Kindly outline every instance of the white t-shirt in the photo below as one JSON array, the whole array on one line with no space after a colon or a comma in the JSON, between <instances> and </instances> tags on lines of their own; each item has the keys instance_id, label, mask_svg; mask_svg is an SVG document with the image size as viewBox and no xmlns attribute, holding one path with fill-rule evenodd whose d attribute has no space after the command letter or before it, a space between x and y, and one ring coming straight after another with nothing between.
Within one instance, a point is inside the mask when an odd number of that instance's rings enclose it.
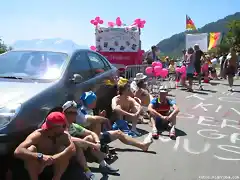
<instances>
[{"instance_id":1,"label":"white t-shirt","mask_svg":"<svg viewBox=\"0 0 240 180\"><path fill-rule=\"evenodd\" d=\"M87 121L88 117L94 115L93 112L93 110L91 110L84 108L84 109L87 113L85 116L84 112L83 114L80 107L77 112L78 112L77 118L76 119L76 123L82 125L83 127L87 127L87 126L91 125L90 122Z\"/></svg>"}]
</instances>

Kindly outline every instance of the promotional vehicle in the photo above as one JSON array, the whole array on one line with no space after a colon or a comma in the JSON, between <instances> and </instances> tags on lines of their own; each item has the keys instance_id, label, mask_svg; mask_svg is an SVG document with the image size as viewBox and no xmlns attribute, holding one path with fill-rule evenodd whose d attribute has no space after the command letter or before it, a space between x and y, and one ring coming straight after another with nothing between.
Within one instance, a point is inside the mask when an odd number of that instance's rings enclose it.
<instances>
[{"instance_id":1,"label":"promotional vehicle","mask_svg":"<svg viewBox=\"0 0 240 180\"><path fill-rule=\"evenodd\" d=\"M108 22L108 27L103 25L104 21L98 16L96 18L91 20L90 22L95 28L95 46L91 46L91 49L97 51L108 59L120 72L120 74L124 74L126 66L131 65L138 65L142 64L143 56L144 52L141 48L141 42L140 37L141 33L141 29L144 28L146 21L139 18L134 20L133 24L129 26L123 23L120 17L117 17L115 22Z\"/></svg>"},{"instance_id":2,"label":"promotional vehicle","mask_svg":"<svg viewBox=\"0 0 240 180\"><path fill-rule=\"evenodd\" d=\"M44 121L46 116L52 111L61 110L61 106L68 100L73 100L78 101L81 94L86 91L92 90L97 94L98 98L97 108L103 108L105 99L106 107L111 101L107 87L104 82L109 81L113 81L113 77L116 77L118 71L105 57L98 53L90 50L77 50L72 53L49 51L25 50L13 50L0 55L0 92L1 96L0 107L0 156L9 153L31 132L41 126Z\"/></svg>"}]
</instances>

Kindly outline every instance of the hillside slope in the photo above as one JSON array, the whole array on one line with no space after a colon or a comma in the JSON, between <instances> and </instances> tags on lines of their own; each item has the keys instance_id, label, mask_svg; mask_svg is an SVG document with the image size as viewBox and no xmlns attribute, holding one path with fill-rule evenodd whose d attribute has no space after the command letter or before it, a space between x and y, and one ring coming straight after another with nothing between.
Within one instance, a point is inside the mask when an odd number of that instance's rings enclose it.
<instances>
[{"instance_id":1,"label":"hillside slope","mask_svg":"<svg viewBox=\"0 0 240 180\"><path fill-rule=\"evenodd\" d=\"M164 54L175 56L181 55L182 48L183 49L185 49L185 32L181 32L181 33L173 35L172 37L165 39L159 42L157 45ZM220 32L226 33L228 30L226 26L229 21L234 20L239 20L240 18L240 12L235 13L235 14L227 16L226 17L215 22L210 22L212 23L207 24L201 28L198 29L198 32L201 33Z\"/></svg>"}]
</instances>

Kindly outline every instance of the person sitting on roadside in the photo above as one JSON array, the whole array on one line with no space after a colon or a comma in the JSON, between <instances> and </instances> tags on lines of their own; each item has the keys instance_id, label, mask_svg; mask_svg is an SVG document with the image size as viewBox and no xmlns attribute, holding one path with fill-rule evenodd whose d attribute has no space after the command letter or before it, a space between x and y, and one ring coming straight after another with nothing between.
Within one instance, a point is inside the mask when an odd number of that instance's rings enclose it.
<instances>
[{"instance_id":1,"label":"person sitting on roadside","mask_svg":"<svg viewBox=\"0 0 240 180\"><path fill-rule=\"evenodd\" d=\"M151 113L152 119L151 117L153 138L158 138L160 133L161 133L161 129L163 129L167 125L170 129L169 135L171 139L176 137L175 133L176 117L179 112L179 109L174 100L170 99L167 97L168 93L167 89L165 87L161 87L160 92L158 97L153 99L149 105L148 108L150 115Z\"/></svg>"},{"instance_id":2,"label":"person sitting on roadside","mask_svg":"<svg viewBox=\"0 0 240 180\"><path fill-rule=\"evenodd\" d=\"M67 123L67 127L68 131L72 137L72 139L76 147L77 154L76 152L77 159L79 163L84 169L85 174L88 179L92 180L95 178L93 173L90 170L87 165L87 162L83 152L88 153L95 157L99 163L99 168L101 172L106 173L114 173L118 171L118 169L115 169L108 165L104 159L105 157L104 153L100 151L101 146L99 136L94 132L87 129L76 123L77 119L77 117L79 114L77 107L77 103L74 101L67 101L62 107L64 113L66 117Z\"/></svg>"},{"instance_id":3,"label":"person sitting on roadside","mask_svg":"<svg viewBox=\"0 0 240 180\"><path fill-rule=\"evenodd\" d=\"M111 130L109 131L101 132L100 139L100 141L102 145L109 144L109 143L118 139L123 143L127 145L130 145L138 148L144 151L147 151L152 142L152 139L145 138L144 142L140 142L126 135L122 132L119 130ZM73 101L67 101L63 106L63 111L66 112L66 107L70 106L72 111L74 111L76 108L76 103ZM96 135L96 133L89 130L86 130L88 133L88 137L89 135L92 137L92 141L97 142L99 142L98 138L94 135ZM73 120L72 122L76 122L76 123L73 123L74 126L80 128L78 127L82 127L85 130L85 128L78 124L76 121ZM71 103L71 107L70 105ZM72 134L71 132L70 134ZM67 119L68 121L68 118Z\"/></svg>"},{"instance_id":4,"label":"person sitting on roadside","mask_svg":"<svg viewBox=\"0 0 240 180\"><path fill-rule=\"evenodd\" d=\"M62 106L63 110L63 111L66 116L68 124L68 128L69 132L73 137L72 138L74 142L76 145L77 150L77 154L79 161L83 166L85 169L85 173L91 177L92 175L86 164L86 161L82 155L81 148L84 147L89 147L92 155L97 158L100 163L99 168L104 172L110 172L110 173L119 171L116 169L114 169L108 165L104 159L103 153L99 150L101 145L104 145L109 143L118 139L123 143L127 145L130 145L139 148L144 151L147 151L149 147L153 141L147 137L144 141L145 142L140 142L126 135L122 132L120 130L106 131L102 133L101 134L98 138L97 134L91 131L86 129L80 125L76 123L77 115L77 106L76 102L72 101L68 101ZM75 138L78 137L80 138ZM79 139L82 138L84 139Z\"/></svg>"},{"instance_id":5,"label":"person sitting on roadside","mask_svg":"<svg viewBox=\"0 0 240 180\"><path fill-rule=\"evenodd\" d=\"M83 94L80 98L80 100L82 104L80 108L78 108L78 110L77 123L82 125L82 126L87 128L93 131L98 134L99 136L102 128L103 123L104 124L107 124L109 129L110 127L110 123L109 119L105 118L106 112L104 111L100 112L99 115L94 115L93 110L96 106L97 97L95 93L91 91L83 93Z\"/></svg>"},{"instance_id":6,"label":"person sitting on roadside","mask_svg":"<svg viewBox=\"0 0 240 180\"><path fill-rule=\"evenodd\" d=\"M136 101L136 98L140 100L140 103L142 107L143 113L141 114L146 115L148 110L148 106L150 102L151 96L147 90L146 89L146 80L147 76L142 73L137 73L135 79L134 77L134 82L136 82L136 87L134 93L134 97Z\"/></svg>"},{"instance_id":7,"label":"person sitting on roadside","mask_svg":"<svg viewBox=\"0 0 240 180\"><path fill-rule=\"evenodd\" d=\"M67 168L71 157L75 154L76 150L73 142L70 135L65 131L66 125L66 121L65 117L62 113L58 112L51 112L47 117L45 123L40 127L42 128L33 132L16 148L14 153L15 157L23 160L25 164L25 168L26 168L29 174L31 180L38 180L38 176L43 172L46 167L53 167L54 174L53 176L53 180L60 180L63 174Z\"/></svg>"},{"instance_id":8,"label":"person sitting on roadside","mask_svg":"<svg viewBox=\"0 0 240 180\"><path fill-rule=\"evenodd\" d=\"M116 113L118 121L119 120L124 120L129 121L132 123L132 127L131 131L137 136L139 136L142 134L137 131L137 127L138 119L142 111L142 107L141 106L135 99L131 97L132 93L130 89L130 85L128 81L122 81L121 78L118 82L118 89L119 95L115 96L112 100L112 108L115 113Z\"/></svg>"}]
</instances>

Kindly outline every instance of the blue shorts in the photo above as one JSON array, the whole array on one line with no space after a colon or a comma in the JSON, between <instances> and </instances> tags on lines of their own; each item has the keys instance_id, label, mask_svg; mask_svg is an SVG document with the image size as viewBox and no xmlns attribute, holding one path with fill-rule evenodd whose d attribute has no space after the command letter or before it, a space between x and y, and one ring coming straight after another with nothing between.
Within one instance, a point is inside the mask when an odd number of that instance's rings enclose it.
<instances>
[{"instance_id":1,"label":"blue shorts","mask_svg":"<svg viewBox=\"0 0 240 180\"><path fill-rule=\"evenodd\" d=\"M112 142L112 140L111 136L109 132L105 131L106 132L101 133L100 138L100 142L102 145L106 144L110 144L108 143Z\"/></svg>"}]
</instances>

